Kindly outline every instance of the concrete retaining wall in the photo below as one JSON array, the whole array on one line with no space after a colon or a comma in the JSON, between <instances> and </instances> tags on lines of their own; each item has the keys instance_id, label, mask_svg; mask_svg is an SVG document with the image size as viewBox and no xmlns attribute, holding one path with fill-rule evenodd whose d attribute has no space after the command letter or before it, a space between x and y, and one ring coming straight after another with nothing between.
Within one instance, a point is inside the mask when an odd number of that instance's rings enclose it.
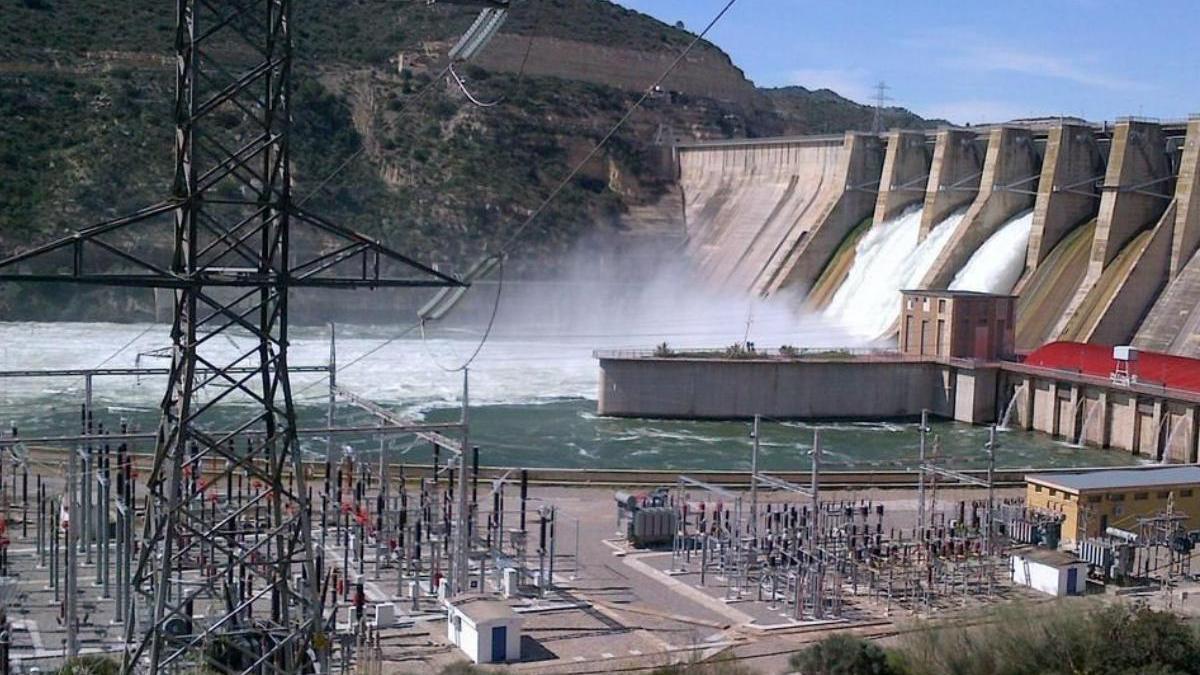
<instances>
[{"instance_id":1,"label":"concrete retaining wall","mask_svg":"<svg viewBox=\"0 0 1200 675\"><path fill-rule=\"evenodd\" d=\"M1007 362L997 363L927 360L771 360L601 357L598 413L613 416L706 419L751 419L755 414L790 419L861 419L916 418L924 408L939 416L976 424L1007 421L1009 426L1046 433L1073 443L1124 450L1149 459L1172 462L1196 462L1200 423L1200 393L1171 392L1149 384L1123 385L1066 371L1050 371Z\"/></svg>"},{"instance_id":2,"label":"concrete retaining wall","mask_svg":"<svg viewBox=\"0 0 1200 675\"><path fill-rule=\"evenodd\" d=\"M663 72L677 57L675 50L643 51L539 35L531 46L529 36L500 32L475 59L476 64L491 70L540 76L562 77L568 72L571 79L597 83L639 93L645 91L647 74ZM699 44L671 73L662 85L663 90L750 104L762 96L723 52Z\"/></svg>"},{"instance_id":3,"label":"concrete retaining wall","mask_svg":"<svg viewBox=\"0 0 1200 675\"><path fill-rule=\"evenodd\" d=\"M957 381L949 369L930 362L775 361L668 358L662 359L600 359L599 411L601 415L647 417L716 419L752 418L756 414L782 418L832 419L911 418L925 408L941 416L954 417ZM968 396L965 400L973 407L984 405L981 396Z\"/></svg>"}]
</instances>

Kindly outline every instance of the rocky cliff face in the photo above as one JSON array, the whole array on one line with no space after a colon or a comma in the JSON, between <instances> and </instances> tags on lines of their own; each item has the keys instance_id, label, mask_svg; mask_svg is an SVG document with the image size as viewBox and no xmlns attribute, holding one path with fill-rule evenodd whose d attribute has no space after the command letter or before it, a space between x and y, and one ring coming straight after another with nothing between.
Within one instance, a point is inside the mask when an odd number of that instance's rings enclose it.
<instances>
[{"instance_id":1,"label":"rocky cliff face","mask_svg":"<svg viewBox=\"0 0 1200 675\"><path fill-rule=\"evenodd\" d=\"M473 19L473 9L441 4L380 2L373 0L314 0L297 4L297 85L294 101L295 191L304 196L345 163L337 176L319 189L308 205L422 259L450 269L464 269L528 215L577 160L589 150L693 37L690 33L603 0L528 0L516 4L504 29L477 61L459 70L470 93L490 107L473 105L454 82L438 81L420 102L414 96L437 74L443 54ZM141 0L113 3L96 0L1 0L4 18L0 23L0 139L0 251L7 251L112 217L161 198L169 189L172 166L171 120L173 14L169 3ZM582 236L607 233L617 236L671 232L670 214L677 197L662 147L674 139L717 138L826 131L858 120L847 113L826 124L795 112L798 93L787 97L757 89L719 48L703 42L560 196L522 241L514 273L552 273L565 250ZM861 106L843 100L822 109L861 112ZM21 308L0 296L0 312Z\"/></svg>"}]
</instances>

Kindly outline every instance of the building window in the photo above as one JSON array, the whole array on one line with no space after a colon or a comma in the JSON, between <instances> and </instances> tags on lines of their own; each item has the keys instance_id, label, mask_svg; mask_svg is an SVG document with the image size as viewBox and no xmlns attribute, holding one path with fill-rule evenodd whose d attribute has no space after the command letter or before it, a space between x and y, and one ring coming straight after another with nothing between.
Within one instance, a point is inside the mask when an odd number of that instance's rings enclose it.
<instances>
[{"instance_id":1,"label":"building window","mask_svg":"<svg viewBox=\"0 0 1200 675\"><path fill-rule=\"evenodd\" d=\"M1035 485L1034 488L1035 492L1039 493L1043 492L1043 486L1039 485Z\"/></svg>"},{"instance_id":2,"label":"building window","mask_svg":"<svg viewBox=\"0 0 1200 675\"><path fill-rule=\"evenodd\" d=\"M1134 494L1134 500L1145 500L1149 497L1147 492L1140 492Z\"/></svg>"},{"instance_id":3,"label":"building window","mask_svg":"<svg viewBox=\"0 0 1200 675\"><path fill-rule=\"evenodd\" d=\"M1099 495L1092 495L1088 497L1088 503L1097 503L1101 502L1102 497Z\"/></svg>"},{"instance_id":4,"label":"building window","mask_svg":"<svg viewBox=\"0 0 1200 675\"><path fill-rule=\"evenodd\" d=\"M946 313L946 299L938 299L938 313Z\"/></svg>"},{"instance_id":5,"label":"building window","mask_svg":"<svg viewBox=\"0 0 1200 675\"><path fill-rule=\"evenodd\" d=\"M1123 494L1109 494L1108 496L1110 501L1124 501L1125 495Z\"/></svg>"},{"instance_id":6,"label":"building window","mask_svg":"<svg viewBox=\"0 0 1200 675\"><path fill-rule=\"evenodd\" d=\"M1167 499L1170 495L1169 491L1160 491L1156 493L1156 499Z\"/></svg>"},{"instance_id":7,"label":"building window","mask_svg":"<svg viewBox=\"0 0 1200 675\"><path fill-rule=\"evenodd\" d=\"M914 301L911 297L906 300L906 308L911 311L914 307Z\"/></svg>"},{"instance_id":8,"label":"building window","mask_svg":"<svg viewBox=\"0 0 1200 675\"><path fill-rule=\"evenodd\" d=\"M1181 491L1181 496L1184 497L1190 497L1194 494L1192 489L1184 489L1182 490Z\"/></svg>"}]
</instances>

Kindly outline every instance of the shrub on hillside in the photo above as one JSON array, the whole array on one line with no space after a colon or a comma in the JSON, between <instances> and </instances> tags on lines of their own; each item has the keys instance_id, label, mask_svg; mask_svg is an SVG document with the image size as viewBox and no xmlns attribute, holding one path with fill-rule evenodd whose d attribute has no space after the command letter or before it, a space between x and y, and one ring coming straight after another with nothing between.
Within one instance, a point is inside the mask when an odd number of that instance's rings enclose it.
<instances>
[{"instance_id":1,"label":"shrub on hillside","mask_svg":"<svg viewBox=\"0 0 1200 675\"><path fill-rule=\"evenodd\" d=\"M804 675L901 675L901 671L896 670L890 662L888 654L882 648L860 637L842 634L834 634L791 656L789 663L795 671Z\"/></svg>"},{"instance_id":2,"label":"shrub on hillside","mask_svg":"<svg viewBox=\"0 0 1200 675\"><path fill-rule=\"evenodd\" d=\"M1075 675L1130 675L1155 674L1200 675L1200 635L1176 615L1122 604L1106 605L1085 600L1044 606L1010 606L973 625L941 624L906 635L898 651L909 673L928 675L1037 675L1061 673Z\"/></svg>"}]
</instances>

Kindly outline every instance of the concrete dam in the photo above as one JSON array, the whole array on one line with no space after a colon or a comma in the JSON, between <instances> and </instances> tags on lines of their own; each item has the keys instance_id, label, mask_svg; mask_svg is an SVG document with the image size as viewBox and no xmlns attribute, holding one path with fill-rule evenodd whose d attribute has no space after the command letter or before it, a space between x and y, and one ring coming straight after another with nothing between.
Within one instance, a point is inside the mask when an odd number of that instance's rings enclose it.
<instances>
[{"instance_id":1,"label":"concrete dam","mask_svg":"<svg viewBox=\"0 0 1200 675\"><path fill-rule=\"evenodd\" d=\"M1017 295L1016 347L1026 352L1053 340L1136 345L1144 349L1189 356L1200 355L1200 117L1185 122L1162 123L1131 119L1104 125L1063 123L846 134L842 136L772 138L683 144L675 149L686 236L683 251L695 270L708 283L765 296L787 291L802 297L809 308L834 317L851 332L866 338L895 336L901 288L970 290Z\"/></svg>"}]
</instances>

